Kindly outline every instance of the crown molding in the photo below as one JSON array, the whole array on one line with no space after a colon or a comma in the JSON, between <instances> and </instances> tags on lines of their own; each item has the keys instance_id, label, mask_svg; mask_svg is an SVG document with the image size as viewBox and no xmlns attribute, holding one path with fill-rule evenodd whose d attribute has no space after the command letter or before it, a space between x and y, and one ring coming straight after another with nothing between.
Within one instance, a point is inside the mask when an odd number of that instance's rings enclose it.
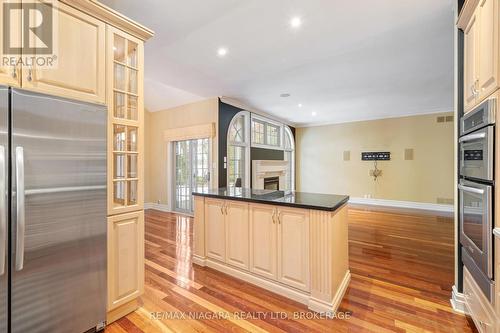
<instances>
[{"instance_id":1,"label":"crown molding","mask_svg":"<svg viewBox=\"0 0 500 333\"><path fill-rule=\"evenodd\" d=\"M62 2L74 8L92 16L102 21L128 33L144 41L150 39L155 34L152 30L140 24L96 0L59 0Z\"/></svg>"},{"instance_id":2,"label":"crown molding","mask_svg":"<svg viewBox=\"0 0 500 333\"><path fill-rule=\"evenodd\" d=\"M457 27L462 30L465 30L468 23L479 3L479 0L467 0L462 8L462 9L458 17L457 23Z\"/></svg>"}]
</instances>

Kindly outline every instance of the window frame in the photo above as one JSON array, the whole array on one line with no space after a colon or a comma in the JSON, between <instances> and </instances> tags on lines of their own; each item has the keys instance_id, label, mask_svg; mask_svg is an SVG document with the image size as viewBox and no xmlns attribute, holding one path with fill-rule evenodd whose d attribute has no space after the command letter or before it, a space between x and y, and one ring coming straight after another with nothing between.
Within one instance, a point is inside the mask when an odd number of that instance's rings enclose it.
<instances>
[{"instance_id":1,"label":"window frame","mask_svg":"<svg viewBox=\"0 0 500 333\"><path fill-rule=\"evenodd\" d=\"M246 111L241 111L233 116L230 123L226 134L227 138L227 145L225 154L224 165L226 172L226 186L230 188L229 181L230 174L229 169L229 149L233 146L242 147L244 150L244 176L242 180L242 187L250 188L251 179L252 175L250 174L251 168L251 149L252 147L269 149L283 151L285 157L285 153L290 153L291 158L289 162L291 179L289 191L295 191L296 181L295 176L295 148L296 148L294 135L289 126L283 123L275 121L265 117ZM279 145L258 144L253 142L254 136L252 124L254 120L260 123L264 124L264 142L267 141L267 123L279 129L278 139ZM240 116L244 116L244 142L240 142L231 140L230 135L233 124ZM285 136L288 136L290 140L290 147L285 147Z\"/></svg>"},{"instance_id":2,"label":"window frame","mask_svg":"<svg viewBox=\"0 0 500 333\"><path fill-rule=\"evenodd\" d=\"M254 115L252 112L250 121L251 141L251 147L263 148L267 149L280 150L284 150L283 140L284 126L287 126L282 123L263 117L264 116ZM255 143L254 140L253 122L264 123L264 143ZM279 131L278 136L278 145L272 145L268 144L267 139L268 124L278 128Z\"/></svg>"},{"instance_id":3,"label":"window frame","mask_svg":"<svg viewBox=\"0 0 500 333\"><path fill-rule=\"evenodd\" d=\"M229 179L230 175L229 168L229 155L228 153L231 146L236 146L244 148L244 176L242 180L242 187L250 188L250 161L251 121L251 115L249 111L241 111L236 114L232 118L227 131L227 145L225 155L225 161L224 161L226 173L226 186L229 187ZM233 124L239 117L243 117L244 121L244 127L243 131L244 137L244 141L240 142L231 140L230 136L231 132L231 128Z\"/></svg>"},{"instance_id":4,"label":"window frame","mask_svg":"<svg viewBox=\"0 0 500 333\"><path fill-rule=\"evenodd\" d=\"M288 190L295 191L295 139L293 133L288 125L283 125L283 142L285 138L285 135L288 135L290 140L290 148L285 148L284 146L284 141L283 144L284 159L286 153L291 153L290 168L289 172L291 176L290 178L291 180L290 189Z\"/></svg>"}]
</instances>

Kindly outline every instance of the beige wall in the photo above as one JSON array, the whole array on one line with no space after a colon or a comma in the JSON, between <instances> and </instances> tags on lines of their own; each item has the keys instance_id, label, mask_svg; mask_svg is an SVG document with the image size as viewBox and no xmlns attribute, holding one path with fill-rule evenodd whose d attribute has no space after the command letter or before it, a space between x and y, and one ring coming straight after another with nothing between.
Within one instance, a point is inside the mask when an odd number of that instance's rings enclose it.
<instances>
[{"instance_id":1,"label":"beige wall","mask_svg":"<svg viewBox=\"0 0 500 333\"><path fill-rule=\"evenodd\" d=\"M164 140L164 132L168 129L186 127L210 123L214 123L217 130L218 114L218 98L214 98L162 111L154 112L146 112L145 123L146 148L145 155L145 172L146 176L145 185L145 203L157 203L170 205L170 198L172 189L171 184L172 163L170 153L169 143ZM217 136L213 139L212 150L212 164L211 179L215 182L211 185L216 187L217 173Z\"/></svg>"},{"instance_id":2,"label":"beige wall","mask_svg":"<svg viewBox=\"0 0 500 333\"><path fill-rule=\"evenodd\" d=\"M297 152L296 156L297 170L297 191L348 194L353 197L363 197L370 194L372 198L430 203L451 203L437 199L452 199L454 195L453 191L454 173L454 129L453 122L437 123L436 116L453 115L453 113L445 113L339 124L318 127L298 128L296 134ZM391 151L391 161L378 161L378 168L382 170L382 175L376 182L369 175L369 170L373 168L373 162L361 161L361 151ZM414 160L404 160L404 152L406 148L414 148ZM350 150L350 161L343 161L343 152Z\"/></svg>"}]
</instances>

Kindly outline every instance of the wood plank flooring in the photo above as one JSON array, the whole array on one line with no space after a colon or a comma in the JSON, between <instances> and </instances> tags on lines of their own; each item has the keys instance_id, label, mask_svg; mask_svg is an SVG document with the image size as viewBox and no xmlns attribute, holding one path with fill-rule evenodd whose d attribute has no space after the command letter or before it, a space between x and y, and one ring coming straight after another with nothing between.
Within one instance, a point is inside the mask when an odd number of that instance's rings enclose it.
<instances>
[{"instance_id":1,"label":"wood plank flooring","mask_svg":"<svg viewBox=\"0 0 500 333\"><path fill-rule=\"evenodd\" d=\"M349 249L352 280L339 309L345 317L332 319L317 318L303 305L211 269L192 265L192 218L181 215L150 210L146 210L146 271L146 285L141 309L106 327L107 333L140 332L476 332L472 322L464 316L454 313L449 302L453 280L453 222L451 218L411 212L393 211L377 211L356 207L349 210Z\"/></svg>"}]
</instances>

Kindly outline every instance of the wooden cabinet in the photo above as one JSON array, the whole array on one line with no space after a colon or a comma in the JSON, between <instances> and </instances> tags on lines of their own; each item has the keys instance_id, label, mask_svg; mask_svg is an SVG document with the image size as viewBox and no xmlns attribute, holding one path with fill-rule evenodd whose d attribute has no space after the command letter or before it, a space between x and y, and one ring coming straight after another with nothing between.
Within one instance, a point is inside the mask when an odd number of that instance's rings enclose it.
<instances>
[{"instance_id":1,"label":"wooden cabinet","mask_svg":"<svg viewBox=\"0 0 500 333\"><path fill-rule=\"evenodd\" d=\"M207 198L205 201L205 218L206 226L205 231L206 256L224 262L226 257L225 252L226 248L225 243L226 238L225 221L225 216L224 212L225 206L225 201L217 199Z\"/></svg>"},{"instance_id":2,"label":"wooden cabinet","mask_svg":"<svg viewBox=\"0 0 500 333\"><path fill-rule=\"evenodd\" d=\"M499 49L500 45L499 38L499 23L500 7L499 0L480 0L476 8L475 8L465 24L463 17L459 22L459 28L463 24L464 38L464 107L466 113L471 110L478 104L498 89L499 85L500 70L499 63Z\"/></svg>"},{"instance_id":3,"label":"wooden cabinet","mask_svg":"<svg viewBox=\"0 0 500 333\"><path fill-rule=\"evenodd\" d=\"M9 85L15 87L21 87L21 79L20 66L0 66L0 85ZM17 26L17 29L10 29L11 39L15 40L18 45L21 45L21 16L19 10L16 17L14 14L17 12L10 13L11 17L11 25ZM0 24L0 53L3 49L4 41L4 34L3 30L4 28L4 24ZM2 6L0 6L0 17L3 18L4 16L4 7L2 2ZM1 56L5 56L2 53Z\"/></svg>"},{"instance_id":4,"label":"wooden cabinet","mask_svg":"<svg viewBox=\"0 0 500 333\"><path fill-rule=\"evenodd\" d=\"M280 207L277 209L278 233L278 280L283 283L296 288L309 291L309 210Z\"/></svg>"},{"instance_id":5,"label":"wooden cabinet","mask_svg":"<svg viewBox=\"0 0 500 333\"><path fill-rule=\"evenodd\" d=\"M466 267L464 267L463 278L463 290L466 310L473 320L477 328L480 333L493 333L497 324L495 314L490 302L488 300L483 294Z\"/></svg>"},{"instance_id":6,"label":"wooden cabinet","mask_svg":"<svg viewBox=\"0 0 500 333\"><path fill-rule=\"evenodd\" d=\"M52 68L39 68L35 66L22 66L22 87L43 93L92 102L105 103L105 84L106 80L105 61L105 23L69 6L59 2L54 13L57 17L57 29L55 45L55 53L57 57L57 64ZM31 38L36 38L34 33Z\"/></svg>"},{"instance_id":7,"label":"wooden cabinet","mask_svg":"<svg viewBox=\"0 0 500 333\"><path fill-rule=\"evenodd\" d=\"M120 250L120 259L124 262L130 262L129 266L122 264L122 273L114 276L114 280L109 280L109 288L114 288L115 294L109 296L114 301L108 304L108 323L121 317L133 311L139 306L137 298L142 292L144 281L144 238L143 227L144 187L144 101L143 84L144 44L142 40L111 25L106 25L105 69L106 85L106 102L108 109L108 210L110 222L121 221L121 228L114 227L122 230L121 234L124 241L128 238L130 242L134 242L135 227L131 217L136 216L140 217L137 227L143 234L137 234L139 238L137 247L130 245L124 245ZM134 275L129 276L136 266L141 268L136 273L140 289L132 291L136 279ZM121 286L125 290L129 290L125 297L120 297L114 284ZM117 259L111 256L107 259L114 263ZM91 5L88 1L81 4ZM128 221L127 225L122 221Z\"/></svg>"},{"instance_id":8,"label":"wooden cabinet","mask_svg":"<svg viewBox=\"0 0 500 333\"><path fill-rule=\"evenodd\" d=\"M333 211L297 208L287 206L228 199L224 197L212 197L196 194L195 200L194 244L196 244L193 260L195 264L212 268L307 305L309 309L319 312L336 312L351 279L348 264L348 242L347 205L342 206Z\"/></svg>"},{"instance_id":9,"label":"wooden cabinet","mask_svg":"<svg viewBox=\"0 0 500 333\"><path fill-rule=\"evenodd\" d=\"M108 214L116 214L143 209L144 193L144 108L143 95L143 42L113 27L107 26L108 53L107 66L108 76L108 126Z\"/></svg>"},{"instance_id":10,"label":"wooden cabinet","mask_svg":"<svg viewBox=\"0 0 500 333\"><path fill-rule=\"evenodd\" d=\"M500 22L499 19L499 0L480 0L478 7L479 29L479 50L478 73L478 80L479 100L483 100L498 88L498 69L499 36L498 31Z\"/></svg>"},{"instance_id":11,"label":"wooden cabinet","mask_svg":"<svg viewBox=\"0 0 500 333\"><path fill-rule=\"evenodd\" d=\"M249 218L248 205L247 203L232 201L226 201L225 206L226 246L226 263L239 268L247 270L249 269Z\"/></svg>"},{"instance_id":12,"label":"wooden cabinet","mask_svg":"<svg viewBox=\"0 0 500 333\"><path fill-rule=\"evenodd\" d=\"M144 215L143 211L136 212L113 216L108 218L108 233L107 231L108 251L108 312L135 299L143 293L144 287Z\"/></svg>"},{"instance_id":13,"label":"wooden cabinet","mask_svg":"<svg viewBox=\"0 0 500 333\"><path fill-rule=\"evenodd\" d=\"M477 78L478 74L477 68L478 56L477 58L478 42L478 30L477 26L478 26L477 14L474 14L464 31L464 107L467 112L469 110L476 105L477 97Z\"/></svg>"},{"instance_id":14,"label":"wooden cabinet","mask_svg":"<svg viewBox=\"0 0 500 333\"><path fill-rule=\"evenodd\" d=\"M309 290L309 210L266 205L250 204L250 270L254 273L280 282L293 287L304 290Z\"/></svg>"},{"instance_id":15,"label":"wooden cabinet","mask_svg":"<svg viewBox=\"0 0 500 333\"><path fill-rule=\"evenodd\" d=\"M277 244L276 207L269 205L250 204L250 272L272 279L277 279Z\"/></svg>"}]
</instances>

